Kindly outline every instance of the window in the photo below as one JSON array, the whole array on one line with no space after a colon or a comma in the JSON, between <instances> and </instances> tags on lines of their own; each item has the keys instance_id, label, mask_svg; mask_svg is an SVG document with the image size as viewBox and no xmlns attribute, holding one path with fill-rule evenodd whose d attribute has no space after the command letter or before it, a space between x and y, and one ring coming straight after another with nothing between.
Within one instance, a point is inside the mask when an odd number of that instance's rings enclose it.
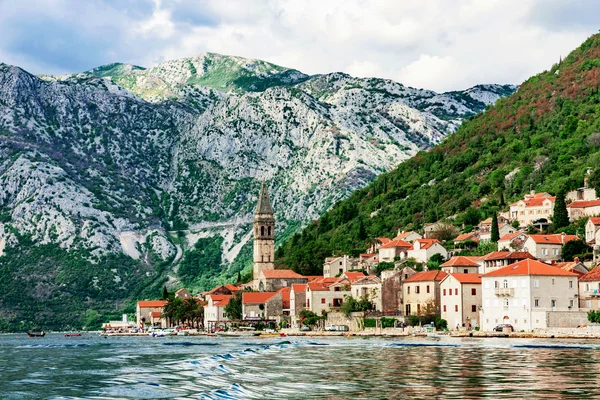
<instances>
[{"instance_id":1,"label":"window","mask_svg":"<svg viewBox=\"0 0 600 400\"><path fill-rule=\"evenodd\" d=\"M429 293L430 293L430 287L428 284L426 287L426 292Z\"/></svg>"},{"instance_id":2,"label":"window","mask_svg":"<svg viewBox=\"0 0 600 400\"><path fill-rule=\"evenodd\" d=\"M310 308L310 299L307 299L307 307Z\"/></svg>"},{"instance_id":3,"label":"window","mask_svg":"<svg viewBox=\"0 0 600 400\"><path fill-rule=\"evenodd\" d=\"M539 288L539 279L535 279L534 282L534 288Z\"/></svg>"},{"instance_id":4,"label":"window","mask_svg":"<svg viewBox=\"0 0 600 400\"><path fill-rule=\"evenodd\" d=\"M264 236L265 234L265 227L263 226L261 226L261 236Z\"/></svg>"},{"instance_id":5,"label":"window","mask_svg":"<svg viewBox=\"0 0 600 400\"><path fill-rule=\"evenodd\" d=\"M590 285L591 284L587 283L585 285L585 291L589 291L590 289Z\"/></svg>"},{"instance_id":6,"label":"window","mask_svg":"<svg viewBox=\"0 0 600 400\"><path fill-rule=\"evenodd\" d=\"M410 294L410 286L407 286L407 294Z\"/></svg>"},{"instance_id":7,"label":"window","mask_svg":"<svg viewBox=\"0 0 600 400\"><path fill-rule=\"evenodd\" d=\"M416 286L415 291L416 294L419 294L420 292L420 286Z\"/></svg>"},{"instance_id":8,"label":"window","mask_svg":"<svg viewBox=\"0 0 600 400\"><path fill-rule=\"evenodd\" d=\"M326 300L327 299L323 298L321 300L321 304L325 304Z\"/></svg>"},{"instance_id":9,"label":"window","mask_svg":"<svg viewBox=\"0 0 600 400\"><path fill-rule=\"evenodd\" d=\"M446 312L447 311L446 306L445 304L443 307L443 311Z\"/></svg>"},{"instance_id":10,"label":"window","mask_svg":"<svg viewBox=\"0 0 600 400\"><path fill-rule=\"evenodd\" d=\"M571 288L572 290L573 286L573 281L570 280L569 283L569 288Z\"/></svg>"},{"instance_id":11,"label":"window","mask_svg":"<svg viewBox=\"0 0 600 400\"><path fill-rule=\"evenodd\" d=\"M417 304L417 314L420 314L421 309L421 305L419 304Z\"/></svg>"},{"instance_id":12,"label":"window","mask_svg":"<svg viewBox=\"0 0 600 400\"><path fill-rule=\"evenodd\" d=\"M458 290L456 287L455 291L455 295L458 295Z\"/></svg>"},{"instance_id":13,"label":"window","mask_svg":"<svg viewBox=\"0 0 600 400\"><path fill-rule=\"evenodd\" d=\"M446 289L443 289L443 295L446 296Z\"/></svg>"},{"instance_id":14,"label":"window","mask_svg":"<svg viewBox=\"0 0 600 400\"><path fill-rule=\"evenodd\" d=\"M463 272L466 274L469 272L468 269L464 269Z\"/></svg>"},{"instance_id":15,"label":"window","mask_svg":"<svg viewBox=\"0 0 600 400\"><path fill-rule=\"evenodd\" d=\"M551 307L554 307L552 308L556 307L556 301L557 300L553 299L551 301Z\"/></svg>"},{"instance_id":16,"label":"window","mask_svg":"<svg viewBox=\"0 0 600 400\"><path fill-rule=\"evenodd\" d=\"M477 312L477 307L476 305L472 305L471 309L473 313Z\"/></svg>"},{"instance_id":17,"label":"window","mask_svg":"<svg viewBox=\"0 0 600 400\"><path fill-rule=\"evenodd\" d=\"M526 279L522 279L521 282L521 286L522 288L526 288L527 286L527 281Z\"/></svg>"},{"instance_id":18,"label":"window","mask_svg":"<svg viewBox=\"0 0 600 400\"><path fill-rule=\"evenodd\" d=\"M271 236L271 227L269 226L267 230L268 232L268 236Z\"/></svg>"},{"instance_id":19,"label":"window","mask_svg":"<svg viewBox=\"0 0 600 400\"><path fill-rule=\"evenodd\" d=\"M569 306L570 308L574 307L574 301L575 300L571 299L569 301Z\"/></svg>"},{"instance_id":20,"label":"window","mask_svg":"<svg viewBox=\"0 0 600 400\"><path fill-rule=\"evenodd\" d=\"M449 289L449 295L451 296L453 293L452 289Z\"/></svg>"},{"instance_id":21,"label":"window","mask_svg":"<svg viewBox=\"0 0 600 400\"><path fill-rule=\"evenodd\" d=\"M509 307L509 299L505 298L507 299L504 299L504 307L507 308Z\"/></svg>"},{"instance_id":22,"label":"window","mask_svg":"<svg viewBox=\"0 0 600 400\"><path fill-rule=\"evenodd\" d=\"M455 312L458 312L458 305L455 305Z\"/></svg>"},{"instance_id":23,"label":"window","mask_svg":"<svg viewBox=\"0 0 600 400\"><path fill-rule=\"evenodd\" d=\"M508 288L508 281L505 279L503 282L503 288Z\"/></svg>"},{"instance_id":24,"label":"window","mask_svg":"<svg viewBox=\"0 0 600 400\"><path fill-rule=\"evenodd\" d=\"M552 285L556 284L555 283L555 279L552 279Z\"/></svg>"},{"instance_id":25,"label":"window","mask_svg":"<svg viewBox=\"0 0 600 400\"><path fill-rule=\"evenodd\" d=\"M494 283L494 287L497 288L499 288L499 284L498 281L495 281Z\"/></svg>"},{"instance_id":26,"label":"window","mask_svg":"<svg viewBox=\"0 0 600 400\"><path fill-rule=\"evenodd\" d=\"M559 250L557 249L555 249L554 248L553 253L555 256L558 255L559 255Z\"/></svg>"},{"instance_id":27,"label":"window","mask_svg":"<svg viewBox=\"0 0 600 400\"><path fill-rule=\"evenodd\" d=\"M476 288L472 288L471 291L471 293L474 297L476 294Z\"/></svg>"}]
</instances>

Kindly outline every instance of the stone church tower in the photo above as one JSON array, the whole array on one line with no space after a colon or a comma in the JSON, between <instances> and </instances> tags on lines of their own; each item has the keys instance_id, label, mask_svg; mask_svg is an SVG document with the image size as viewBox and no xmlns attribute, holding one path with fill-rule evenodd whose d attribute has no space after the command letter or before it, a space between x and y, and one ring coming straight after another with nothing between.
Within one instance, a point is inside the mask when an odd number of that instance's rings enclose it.
<instances>
[{"instance_id":1,"label":"stone church tower","mask_svg":"<svg viewBox=\"0 0 600 400\"><path fill-rule=\"evenodd\" d=\"M274 264L275 230L275 220L273 210L270 202L266 184L263 181L254 218L254 259L253 276L255 284L258 280L261 270L274 270Z\"/></svg>"}]
</instances>

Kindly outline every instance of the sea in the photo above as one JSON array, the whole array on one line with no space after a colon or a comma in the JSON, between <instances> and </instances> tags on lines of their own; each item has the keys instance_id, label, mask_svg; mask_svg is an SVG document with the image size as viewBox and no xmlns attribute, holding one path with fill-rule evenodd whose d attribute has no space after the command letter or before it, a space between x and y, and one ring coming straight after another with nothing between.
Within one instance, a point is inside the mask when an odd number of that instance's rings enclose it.
<instances>
[{"instance_id":1,"label":"sea","mask_svg":"<svg viewBox=\"0 0 600 400\"><path fill-rule=\"evenodd\" d=\"M492 399L581 398L600 397L600 341L485 338L424 337L420 338L300 337L278 338L188 337L104 337L86 332L82 337L66 337L61 334L49 334L42 338L28 338L22 334L0 335L0 399L328 399L455 399L488 398Z\"/></svg>"}]
</instances>

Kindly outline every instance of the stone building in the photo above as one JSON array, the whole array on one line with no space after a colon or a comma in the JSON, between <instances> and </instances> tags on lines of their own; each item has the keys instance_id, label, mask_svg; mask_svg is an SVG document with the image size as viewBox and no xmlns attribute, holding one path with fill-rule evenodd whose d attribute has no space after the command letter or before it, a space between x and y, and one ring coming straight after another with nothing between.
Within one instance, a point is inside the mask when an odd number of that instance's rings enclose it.
<instances>
[{"instance_id":1,"label":"stone building","mask_svg":"<svg viewBox=\"0 0 600 400\"><path fill-rule=\"evenodd\" d=\"M261 270L258 276L258 291L277 291L282 288L289 287L293 284L303 284L308 282L307 278L291 270L275 269L271 270Z\"/></svg>"},{"instance_id":2,"label":"stone building","mask_svg":"<svg viewBox=\"0 0 600 400\"><path fill-rule=\"evenodd\" d=\"M382 310L387 313L402 313L402 285L405 280L417 273L415 270L410 267L405 267L399 270L385 270L381 272L382 286Z\"/></svg>"},{"instance_id":3,"label":"stone building","mask_svg":"<svg viewBox=\"0 0 600 400\"><path fill-rule=\"evenodd\" d=\"M440 265L442 271L449 273L460 273L469 274L467 273L475 274L479 273L479 267L480 267L478 263L466 257L462 256L455 256L451 258L451 259Z\"/></svg>"},{"instance_id":4,"label":"stone building","mask_svg":"<svg viewBox=\"0 0 600 400\"><path fill-rule=\"evenodd\" d=\"M564 244L570 241L579 239L576 235L569 235L562 233L562 234L540 235L542 234L529 235L527 240L525 241L523 250L530 253L537 259L545 261L560 260L562 257L562 248Z\"/></svg>"},{"instance_id":5,"label":"stone building","mask_svg":"<svg viewBox=\"0 0 600 400\"><path fill-rule=\"evenodd\" d=\"M478 274L466 273L456 273L447 275L440 283L441 297L441 317L447 321L449 330L458 327L474 327L479 326L479 310L482 304L481 283L481 278Z\"/></svg>"},{"instance_id":6,"label":"stone building","mask_svg":"<svg viewBox=\"0 0 600 400\"><path fill-rule=\"evenodd\" d=\"M413 275L404 281L403 288L403 298L405 315L422 315L429 312L439 315L440 305L440 281L447 276L446 272L438 270L419 272Z\"/></svg>"},{"instance_id":7,"label":"stone building","mask_svg":"<svg viewBox=\"0 0 600 400\"><path fill-rule=\"evenodd\" d=\"M254 287L258 290L258 283L260 272L264 270L274 270L275 236L275 222L274 213L269 199L268 190L266 185L263 181L254 218L254 265L253 269Z\"/></svg>"},{"instance_id":8,"label":"stone building","mask_svg":"<svg viewBox=\"0 0 600 400\"><path fill-rule=\"evenodd\" d=\"M274 320L278 322L283 312L283 301L281 292L242 292L242 311L244 320Z\"/></svg>"},{"instance_id":9,"label":"stone building","mask_svg":"<svg viewBox=\"0 0 600 400\"><path fill-rule=\"evenodd\" d=\"M162 311L167 302L164 300L151 300L149 301L138 301L136 309L136 323L138 327L145 324L149 324L152 326L162 327L166 327L167 322L162 316Z\"/></svg>"},{"instance_id":10,"label":"stone building","mask_svg":"<svg viewBox=\"0 0 600 400\"><path fill-rule=\"evenodd\" d=\"M381 279L375 276L364 276L359 279L352 282L351 286L351 290L352 296L356 299L366 296L372 302L375 307L375 311L382 311L382 284Z\"/></svg>"},{"instance_id":11,"label":"stone building","mask_svg":"<svg viewBox=\"0 0 600 400\"><path fill-rule=\"evenodd\" d=\"M600 310L600 267L596 267L587 273L579 278L579 307L588 310Z\"/></svg>"}]
</instances>

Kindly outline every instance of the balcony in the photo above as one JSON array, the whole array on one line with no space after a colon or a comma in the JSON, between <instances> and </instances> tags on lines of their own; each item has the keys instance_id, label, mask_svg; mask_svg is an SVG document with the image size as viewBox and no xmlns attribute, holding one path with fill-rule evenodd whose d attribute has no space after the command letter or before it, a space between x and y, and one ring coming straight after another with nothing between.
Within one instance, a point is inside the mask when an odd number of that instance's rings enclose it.
<instances>
[{"instance_id":1,"label":"balcony","mask_svg":"<svg viewBox=\"0 0 600 400\"><path fill-rule=\"evenodd\" d=\"M495 288L495 295L501 297L510 297L514 296L514 288Z\"/></svg>"},{"instance_id":2,"label":"balcony","mask_svg":"<svg viewBox=\"0 0 600 400\"><path fill-rule=\"evenodd\" d=\"M583 292L583 297L600 297L600 291L599 289L595 289L593 290L588 290Z\"/></svg>"}]
</instances>

